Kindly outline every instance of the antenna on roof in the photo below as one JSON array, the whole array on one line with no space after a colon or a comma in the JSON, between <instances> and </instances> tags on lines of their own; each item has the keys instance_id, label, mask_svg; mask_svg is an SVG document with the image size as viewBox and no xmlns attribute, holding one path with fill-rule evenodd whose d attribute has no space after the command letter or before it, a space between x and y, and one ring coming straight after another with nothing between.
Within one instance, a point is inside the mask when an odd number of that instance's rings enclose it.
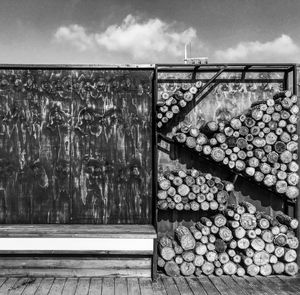
<instances>
[{"instance_id":1,"label":"antenna on roof","mask_svg":"<svg viewBox=\"0 0 300 295\"><path fill-rule=\"evenodd\" d=\"M188 57L188 48L189 46L190 56L191 56L191 42L185 44L184 55L184 63L187 64L208 64L208 57L192 57Z\"/></svg>"}]
</instances>

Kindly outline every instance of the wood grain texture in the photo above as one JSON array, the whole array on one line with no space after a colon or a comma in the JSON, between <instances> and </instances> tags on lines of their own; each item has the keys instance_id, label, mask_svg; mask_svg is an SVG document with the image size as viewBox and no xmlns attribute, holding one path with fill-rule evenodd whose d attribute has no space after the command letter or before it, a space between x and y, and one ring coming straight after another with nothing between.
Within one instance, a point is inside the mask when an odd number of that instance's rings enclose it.
<instances>
[{"instance_id":1,"label":"wood grain texture","mask_svg":"<svg viewBox=\"0 0 300 295\"><path fill-rule=\"evenodd\" d=\"M152 148L150 143L152 136L151 120L152 90L152 70L60 69L1 69L0 75L0 223L93 223L102 224L125 223L151 223L151 198Z\"/></svg>"}]
</instances>

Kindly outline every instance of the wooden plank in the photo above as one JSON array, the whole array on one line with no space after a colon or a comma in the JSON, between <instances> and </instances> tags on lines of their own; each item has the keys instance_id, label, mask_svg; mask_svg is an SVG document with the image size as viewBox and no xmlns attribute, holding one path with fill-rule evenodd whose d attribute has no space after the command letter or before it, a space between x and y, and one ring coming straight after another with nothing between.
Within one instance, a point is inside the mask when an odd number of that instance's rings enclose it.
<instances>
[{"instance_id":1,"label":"wooden plank","mask_svg":"<svg viewBox=\"0 0 300 295\"><path fill-rule=\"evenodd\" d=\"M281 289L269 279L269 277L265 277L257 276L254 278L267 289L270 293L270 294L281 295L285 295L290 293L284 291L281 287Z\"/></svg>"},{"instance_id":2,"label":"wooden plank","mask_svg":"<svg viewBox=\"0 0 300 295\"><path fill-rule=\"evenodd\" d=\"M174 280L181 295L193 295L193 293L188 284L186 281L186 279L182 277L175 277Z\"/></svg>"},{"instance_id":3,"label":"wooden plank","mask_svg":"<svg viewBox=\"0 0 300 295\"><path fill-rule=\"evenodd\" d=\"M194 295L205 295L207 294L204 289L202 285L199 283L199 279L197 278L186 278L186 280L189 285L189 286L193 292Z\"/></svg>"},{"instance_id":4,"label":"wooden plank","mask_svg":"<svg viewBox=\"0 0 300 295\"><path fill-rule=\"evenodd\" d=\"M34 278L20 278L14 285L10 290L9 294L12 295L21 295L25 288L30 285L34 283L37 280Z\"/></svg>"},{"instance_id":5,"label":"wooden plank","mask_svg":"<svg viewBox=\"0 0 300 295\"><path fill-rule=\"evenodd\" d=\"M80 278L78 281L78 282L75 295L87 295L89 291L90 281L90 279L88 278Z\"/></svg>"},{"instance_id":6,"label":"wooden plank","mask_svg":"<svg viewBox=\"0 0 300 295\"><path fill-rule=\"evenodd\" d=\"M284 275L277 275L276 277L282 281L283 282L290 285L294 287L300 294L300 279L299 275L298 275L294 277L292 277Z\"/></svg>"},{"instance_id":7,"label":"wooden plank","mask_svg":"<svg viewBox=\"0 0 300 295\"><path fill-rule=\"evenodd\" d=\"M136 278L127 278L128 294L131 295L141 295L138 279Z\"/></svg>"},{"instance_id":8,"label":"wooden plank","mask_svg":"<svg viewBox=\"0 0 300 295\"><path fill-rule=\"evenodd\" d=\"M40 257L38 256L34 257L30 256L26 257L22 256L23 257L0 257L0 269L7 268L46 268L50 269L54 268L87 269L95 268L102 269L116 269L114 270L123 269L146 269L151 268L151 258L143 258L137 257L133 259L131 258L104 258L100 257L98 258L88 257L84 258L67 256L69 257Z\"/></svg>"},{"instance_id":9,"label":"wooden plank","mask_svg":"<svg viewBox=\"0 0 300 295\"><path fill-rule=\"evenodd\" d=\"M115 295L127 295L128 293L127 286L127 280L124 278L115 278ZM130 292L129 294L130 295Z\"/></svg>"},{"instance_id":10,"label":"wooden plank","mask_svg":"<svg viewBox=\"0 0 300 295\"><path fill-rule=\"evenodd\" d=\"M102 278L91 278L90 286L89 291L89 295L101 295L102 289Z\"/></svg>"},{"instance_id":11,"label":"wooden plank","mask_svg":"<svg viewBox=\"0 0 300 295\"><path fill-rule=\"evenodd\" d=\"M7 278L9 279L5 280L0 288L0 294L8 294L8 293L13 286L14 286L18 279L16 278Z\"/></svg>"},{"instance_id":12,"label":"wooden plank","mask_svg":"<svg viewBox=\"0 0 300 295\"><path fill-rule=\"evenodd\" d=\"M260 293L257 289L252 287L251 284L247 281L246 281L244 277L232 276L233 280L238 284L240 288L244 288L247 293L250 294L256 295L260 295Z\"/></svg>"},{"instance_id":13,"label":"wooden plank","mask_svg":"<svg viewBox=\"0 0 300 295\"><path fill-rule=\"evenodd\" d=\"M216 287L214 285L209 279L207 276L200 276L199 278L198 276L198 281L203 287L207 294L212 295L220 295L220 293Z\"/></svg>"},{"instance_id":14,"label":"wooden plank","mask_svg":"<svg viewBox=\"0 0 300 295\"><path fill-rule=\"evenodd\" d=\"M86 250L75 250L77 251L69 250L25 250L19 249L21 250L0 250L0 255L20 255L18 254L27 255L41 255L39 254L47 255L51 254L56 255L62 255L66 254L75 255L81 255L85 254L94 255L135 255L148 256L153 254L153 250Z\"/></svg>"},{"instance_id":15,"label":"wooden plank","mask_svg":"<svg viewBox=\"0 0 300 295\"><path fill-rule=\"evenodd\" d=\"M242 288L233 280L231 276L230 276L224 275L226 276L222 276L221 278L226 285L233 290L232 294L243 295L248 295L247 291L242 287ZM250 293L249 295L251 295Z\"/></svg>"},{"instance_id":16,"label":"wooden plank","mask_svg":"<svg viewBox=\"0 0 300 295\"><path fill-rule=\"evenodd\" d=\"M273 284L273 285L277 290L277 288L287 293L288 294L292 294L292 295L297 293L298 291L299 293L297 286L295 289L293 285L294 284L290 284L285 282L281 280L277 277L272 277L274 276L266 278Z\"/></svg>"},{"instance_id":17,"label":"wooden plank","mask_svg":"<svg viewBox=\"0 0 300 295\"><path fill-rule=\"evenodd\" d=\"M70 224L71 225L62 224L28 225L21 224L15 225L8 225L4 224L0 226L0 237L71 237L82 237L87 238L89 237L122 239L124 238L128 239L132 238L147 239L155 239L157 236L156 232L153 226L148 224L144 225L131 224L129 225L103 225L89 224L89 226L84 225Z\"/></svg>"},{"instance_id":18,"label":"wooden plank","mask_svg":"<svg viewBox=\"0 0 300 295\"><path fill-rule=\"evenodd\" d=\"M214 286L215 286L222 295L228 295L235 294L231 287L224 283L224 281L220 278L222 277L213 276L209 276L209 278Z\"/></svg>"},{"instance_id":19,"label":"wooden plank","mask_svg":"<svg viewBox=\"0 0 300 295\"><path fill-rule=\"evenodd\" d=\"M173 279L174 278L164 277L163 276L162 280L166 291L168 295L180 295L180 293Z\"/></svg>"},{"instance_id":20,"label":"wooden plank","mask_svg":"<svg viewBox=\"0 0 300 295\"><path fill-rule=\"evenodd\" d=\"M140 277L139 282L140 287L141 295L152 295L153 293L152 284L152 280L149 278L141 278Z\"/></svg>"},{"instance_id":21,"label":"wooden plank","mask_svg":"<svg viewBox=\"0 0 300 295\"><path fill-rule=\"evenodd\" d=\"M61 294L63 290L66 280L65 278L55 278L55 279L48 295L54 295Z\"/></svg>"},{"instance_id":22,"label":"wooden plank","mask_svg":"<svg viewBox=\"0 0 300 295\"><path fill-rule=\"evenodd\" d=\"M24 290L22 294L23 295L30 295L35 294L36 290L37 290L42 280L42 278L38 278L38 276L32 283L27 285Z\"/></svg>"},{"instance_id":23,"label":"wooden plank","mask_svg":"<svg viewBox=\"0 0 300 295\"><path fill-rule=\"evenodd\" d=\"M163 282L161 278L158 278L157 280L152 283L152 285L153 291L155 295L167 295L167 293L164 287L164 286Z\"/></svg>"},{"instance_id":24,"label":"wooden plank","mask_svg":"<svg viewBox=\"0 0 300 295\"><path fill-rule=\"evenodd\" d=\"M62 295L74 295L76 290L77 286L78 279L74 278L68 278L65 283L62 293Z\"/></svg>"},{"instance_id":25,"label":"wooden plank","mask_svg":"<svg viewBox=\"0 0 300 295\"><path fill-rule=\"evenodd\" d=\"M259 291L259 294L266 295L271 295L272 293L272 291L266 286L262 284L254 277L250 277L246 276L245 279L254 289ZM274 292L273 294L275 294Z\"/></svg>"},{"instance_id":26,"label":"wooden plank","mask_svg":"<svg viewBox=\"0 0 300 295\"><path fill-rule=\"evenodd\" d=\"M105 270L97 269L49 269L45 268L19 269L15 268L13 269L0 269L0 276L34 276L47 277L51 276L58 277L138 277L151 278L151 269L103 269Z\"/></svg>"},{"instance_id":27,"label":"wooden plank","mask_svg":"<svg viewBox=\"0 0 300 295\"><path fill-rule=\"evenodd\" d=\"M44 278L41 282L35 294L36 295L44 295L48 294L49 290L50 290L54 280L54 278Z\"/></svg>"},{"instance_id":28,"label":"wooden plank","mask_svg":"<svg viewBox=\"0 0 300 295\"><path fill-rule=\"evenodd\" d=\"M102 293L102 294L113 295L114 295L114 279L112 278L103 278Z\"/></svg>"}]
</instances>

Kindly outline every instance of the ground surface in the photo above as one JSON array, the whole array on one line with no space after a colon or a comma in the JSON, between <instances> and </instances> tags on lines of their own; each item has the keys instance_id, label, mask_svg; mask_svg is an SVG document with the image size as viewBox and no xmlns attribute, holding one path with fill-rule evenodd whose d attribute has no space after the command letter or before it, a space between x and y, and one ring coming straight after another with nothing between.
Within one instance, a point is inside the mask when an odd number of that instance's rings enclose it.
<instances>
[{"instance_id":1,"label":"ground surface","mask_svg":"<svg viewBox=\"0 0 300 295\"><path fill-rule=\"evenodd\" d=\"M267 278L261 277L252 278L247 276L243 278L224 276L220 277L212 276L208 277L190 278L178 278L160 277L156 282L152 282L151 279L143 278L52 278L0 278L0 294L3 295L7 294L12 295L39 295L43 294L52 295L74 295L148 295L153 294L176 295L236 295L249 295L256 294L271 295L300 294L300 274L295 277L277 276L272 276Z\"/></svg>"}]
</instances>

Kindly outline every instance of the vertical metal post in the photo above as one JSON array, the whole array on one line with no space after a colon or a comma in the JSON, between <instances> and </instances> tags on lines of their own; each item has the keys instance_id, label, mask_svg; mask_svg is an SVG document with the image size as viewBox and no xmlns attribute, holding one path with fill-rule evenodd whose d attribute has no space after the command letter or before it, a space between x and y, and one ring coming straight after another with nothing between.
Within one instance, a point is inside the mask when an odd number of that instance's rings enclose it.
<instances>
[{"instance_id":1,"label":"vertical metal post","mask_svg":"<svg viewBox=\"0 0 300 295\"><path fill-rule=\"evenodd\" d=\"M156 108L157 102L158 88L157 84L158 74L157 65L155 65L153 76L153 85L152 89L153 89L152 112L152 223L157 233L157 213L158 215L157 206L157 192L158 162L158 151L157 147L156 114ZM152 279L156 281L157 275L157 262L158 258L157 251L157 239L154 239L153 244L152 269Z\"/></svg>"}]
</instances>

